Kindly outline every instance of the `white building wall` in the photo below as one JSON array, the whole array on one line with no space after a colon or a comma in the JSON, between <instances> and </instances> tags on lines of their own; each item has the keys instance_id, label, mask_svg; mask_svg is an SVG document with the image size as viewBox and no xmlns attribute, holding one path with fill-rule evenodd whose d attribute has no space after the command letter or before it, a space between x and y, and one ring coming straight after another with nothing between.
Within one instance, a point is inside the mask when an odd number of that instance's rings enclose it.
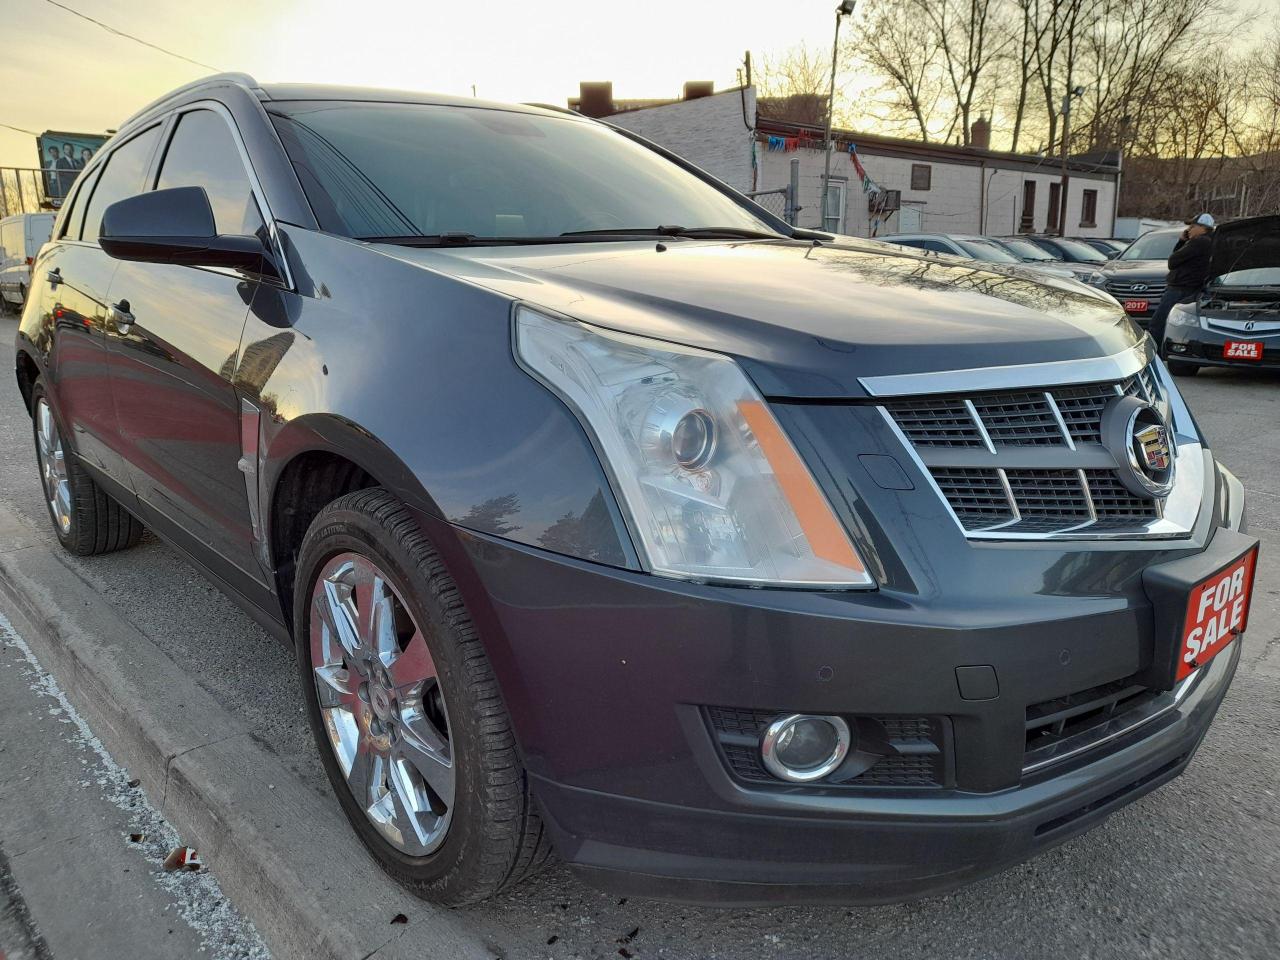
<instances>
[{"instance_id":1,"label":"white building wall","mask_svg":"<svg viewBox=\"0 0 1280 960\"><path fill-rule=\"evenodd\" d=\"M608 122L635 132L676 153L740 191L752 191L751 164L754 138L748 122L754 127L755 109L754 88L729 91L705 97L622 113L606 118Z\"/></svg>"},{"instance_id":2,"label":"white building wall","mask_svg":"<svg viewBox=\"0 0 1280 960\"><path fill-rule=\"evenodd\" d=\"M879 235L910 231L1003 235L1019 233L1024 180L1036 181L1034 232L1045 231L1048 221L1049 186L1061 176L1048 159L1043 168L983 166L980 159L906 158L868 144L858 150L867 173L884 189L900 189L907 214L893 213L874 231ZM607 121L636 132L687 159L740 191L764 191L787 186L791 159L799 158L799 226L821 227L820 204L823 170L822 149L768 150L765 143L757 143L743 119L755 124L755 89L749 88L617 114ZM1076 236L1113 236L1115 183L1105 176L1071 172L1066 234ZM847 152L834 151L831 160L832 179L845 182L845 216L842 233L870 237L873 228L866 195ZM1097 218L1093 227L1080 224L1083 189L1097 189ZM911 190L911 170L914 163L931 166L930 190ZM778 197L760 201L781 216L782 204Z\"/></svg>"}]
</instances>

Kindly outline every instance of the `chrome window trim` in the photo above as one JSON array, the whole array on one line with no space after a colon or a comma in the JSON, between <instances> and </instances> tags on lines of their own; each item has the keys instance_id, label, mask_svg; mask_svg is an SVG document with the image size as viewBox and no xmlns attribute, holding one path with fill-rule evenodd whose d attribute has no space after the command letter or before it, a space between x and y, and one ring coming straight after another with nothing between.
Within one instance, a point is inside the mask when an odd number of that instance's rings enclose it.
<instances>
[{"instance_id":1,"label":"chrome window trim","mask_svg":"<svg viewBox=\"0 0 1280 960\"><path fill-rule=\"evenodd\" d=\"M1155 352L1149 337L1144 336L1142 340L1130 348L1107 357L920 373L859 377L860 386L872 397L895 397L974 392L989 392L1013 389L1123 380L1137 373L1150 362Z\"/></svg>"}]
</instances>

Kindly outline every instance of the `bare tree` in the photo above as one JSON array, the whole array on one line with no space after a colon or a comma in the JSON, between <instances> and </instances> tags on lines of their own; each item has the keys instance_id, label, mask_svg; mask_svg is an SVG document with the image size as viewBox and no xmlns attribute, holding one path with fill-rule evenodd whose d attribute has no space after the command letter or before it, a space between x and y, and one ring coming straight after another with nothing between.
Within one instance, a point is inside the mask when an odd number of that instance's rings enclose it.
<instances>
[{"instance_id":1,"label":"bare tree","mask_svg":"<svg viewBox=\"0 0 1280 960\"><path fill-rule=\"evenodd\" d=\"M851 57L881 79L880 92L886 96L880 104L883 112L875 118L884 124L914 128L922 140L930 141L939 129L946 130L947 122L938 123L937 108L944 96L944 84L938 70L941 54L939 37L931 24L920 17L915 0L870 0L865 7L866 25L860 36L853 42Z\"/></svg>"},{"instance_id":2,"label":"bare tree","mask_svg":"<svg viewBox=\"0 0 1280 960\"><path fill-rule=\"evenodd\" d=\"M927 26L937 50L938 68L944 78L952 112L947 126L946 139L953 139L958 126L963 145L970 145L970 128L975 102L989 84L991 69L1009 42L1008 36L997 30L995 22L1002 0L905 0L907 9Z\"/></svg>"},{"instance_id":3,"label":"bare tree","mask_svg":"<svg viewBox=\"0 0 1280 960\"><path fill-rule=\"evenodd\" d=\"M762 57L755 80L758 94L757 107L759 114L764 117L817 126L825 125L830 71L830 55L801 43L778 55Z\"/></svg>"}]
</instances>

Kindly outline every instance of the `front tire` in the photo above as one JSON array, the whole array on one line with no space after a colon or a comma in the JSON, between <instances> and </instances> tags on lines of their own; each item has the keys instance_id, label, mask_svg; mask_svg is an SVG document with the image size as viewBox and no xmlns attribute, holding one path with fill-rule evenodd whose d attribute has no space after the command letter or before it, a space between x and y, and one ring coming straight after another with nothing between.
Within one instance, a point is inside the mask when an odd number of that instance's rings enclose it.
<instances>
[{"instance_id":1,"label":"front tire","mask_svg":"<svg viewBox=\"0 0 1280 960\"><path fill-rule=\"evenodd\" d=\"M351 824L385 871L423 898L454 906L488 899L546 861L550 852L517 751L511 724L486 655L452 579L405 507L384 489L370 488L342 497L321 510L305 536L298 562L294 605L295 647L309 720L329 779Z\"/></svg>"},{"instance_id":2,"label":"front tire","mask_svg":"<svg viewBox=\"0 0 1280 960\"><path fill-rule=\"evenodd\" d=\"M144 529L141 523L97 484L79 463L73 451L65 447L61 428L47 396L42 379L38 379L33 388L31 409L37 457L46 504L55 533L64 548L79 556L98 555L134 546L140 539Z\"/></svg>"}]
</instances>

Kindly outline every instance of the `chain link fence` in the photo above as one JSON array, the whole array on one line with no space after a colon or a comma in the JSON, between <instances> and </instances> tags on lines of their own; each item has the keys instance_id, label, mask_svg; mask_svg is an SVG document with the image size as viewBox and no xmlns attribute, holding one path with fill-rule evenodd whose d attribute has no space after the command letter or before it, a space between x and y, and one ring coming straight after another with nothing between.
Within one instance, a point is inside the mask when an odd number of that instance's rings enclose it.
<instances>
[{"instance_id":1,"label":"chain link fence","mask_svg":"<svg viewBox=\"0 0 1280 960\"><path fill-rule=\"evenodd\" d=\"M794 158L790 162L790 170L789 183L785 186L772 189L749 192L745 194L768 211L793 226L797 225L800 208L798 202L799 180L799 160Z\"/></svg>"},{"instance_id":2,"label":"chain link fence","mask_svg":"<svg viewBox=\"0 0 1280 960\"><path fill-rule=\"evenodd\" d=\"M78 171L32 168L0 167L0 217L55 210L69 191Z\"/></svg>"}]
</instances>

